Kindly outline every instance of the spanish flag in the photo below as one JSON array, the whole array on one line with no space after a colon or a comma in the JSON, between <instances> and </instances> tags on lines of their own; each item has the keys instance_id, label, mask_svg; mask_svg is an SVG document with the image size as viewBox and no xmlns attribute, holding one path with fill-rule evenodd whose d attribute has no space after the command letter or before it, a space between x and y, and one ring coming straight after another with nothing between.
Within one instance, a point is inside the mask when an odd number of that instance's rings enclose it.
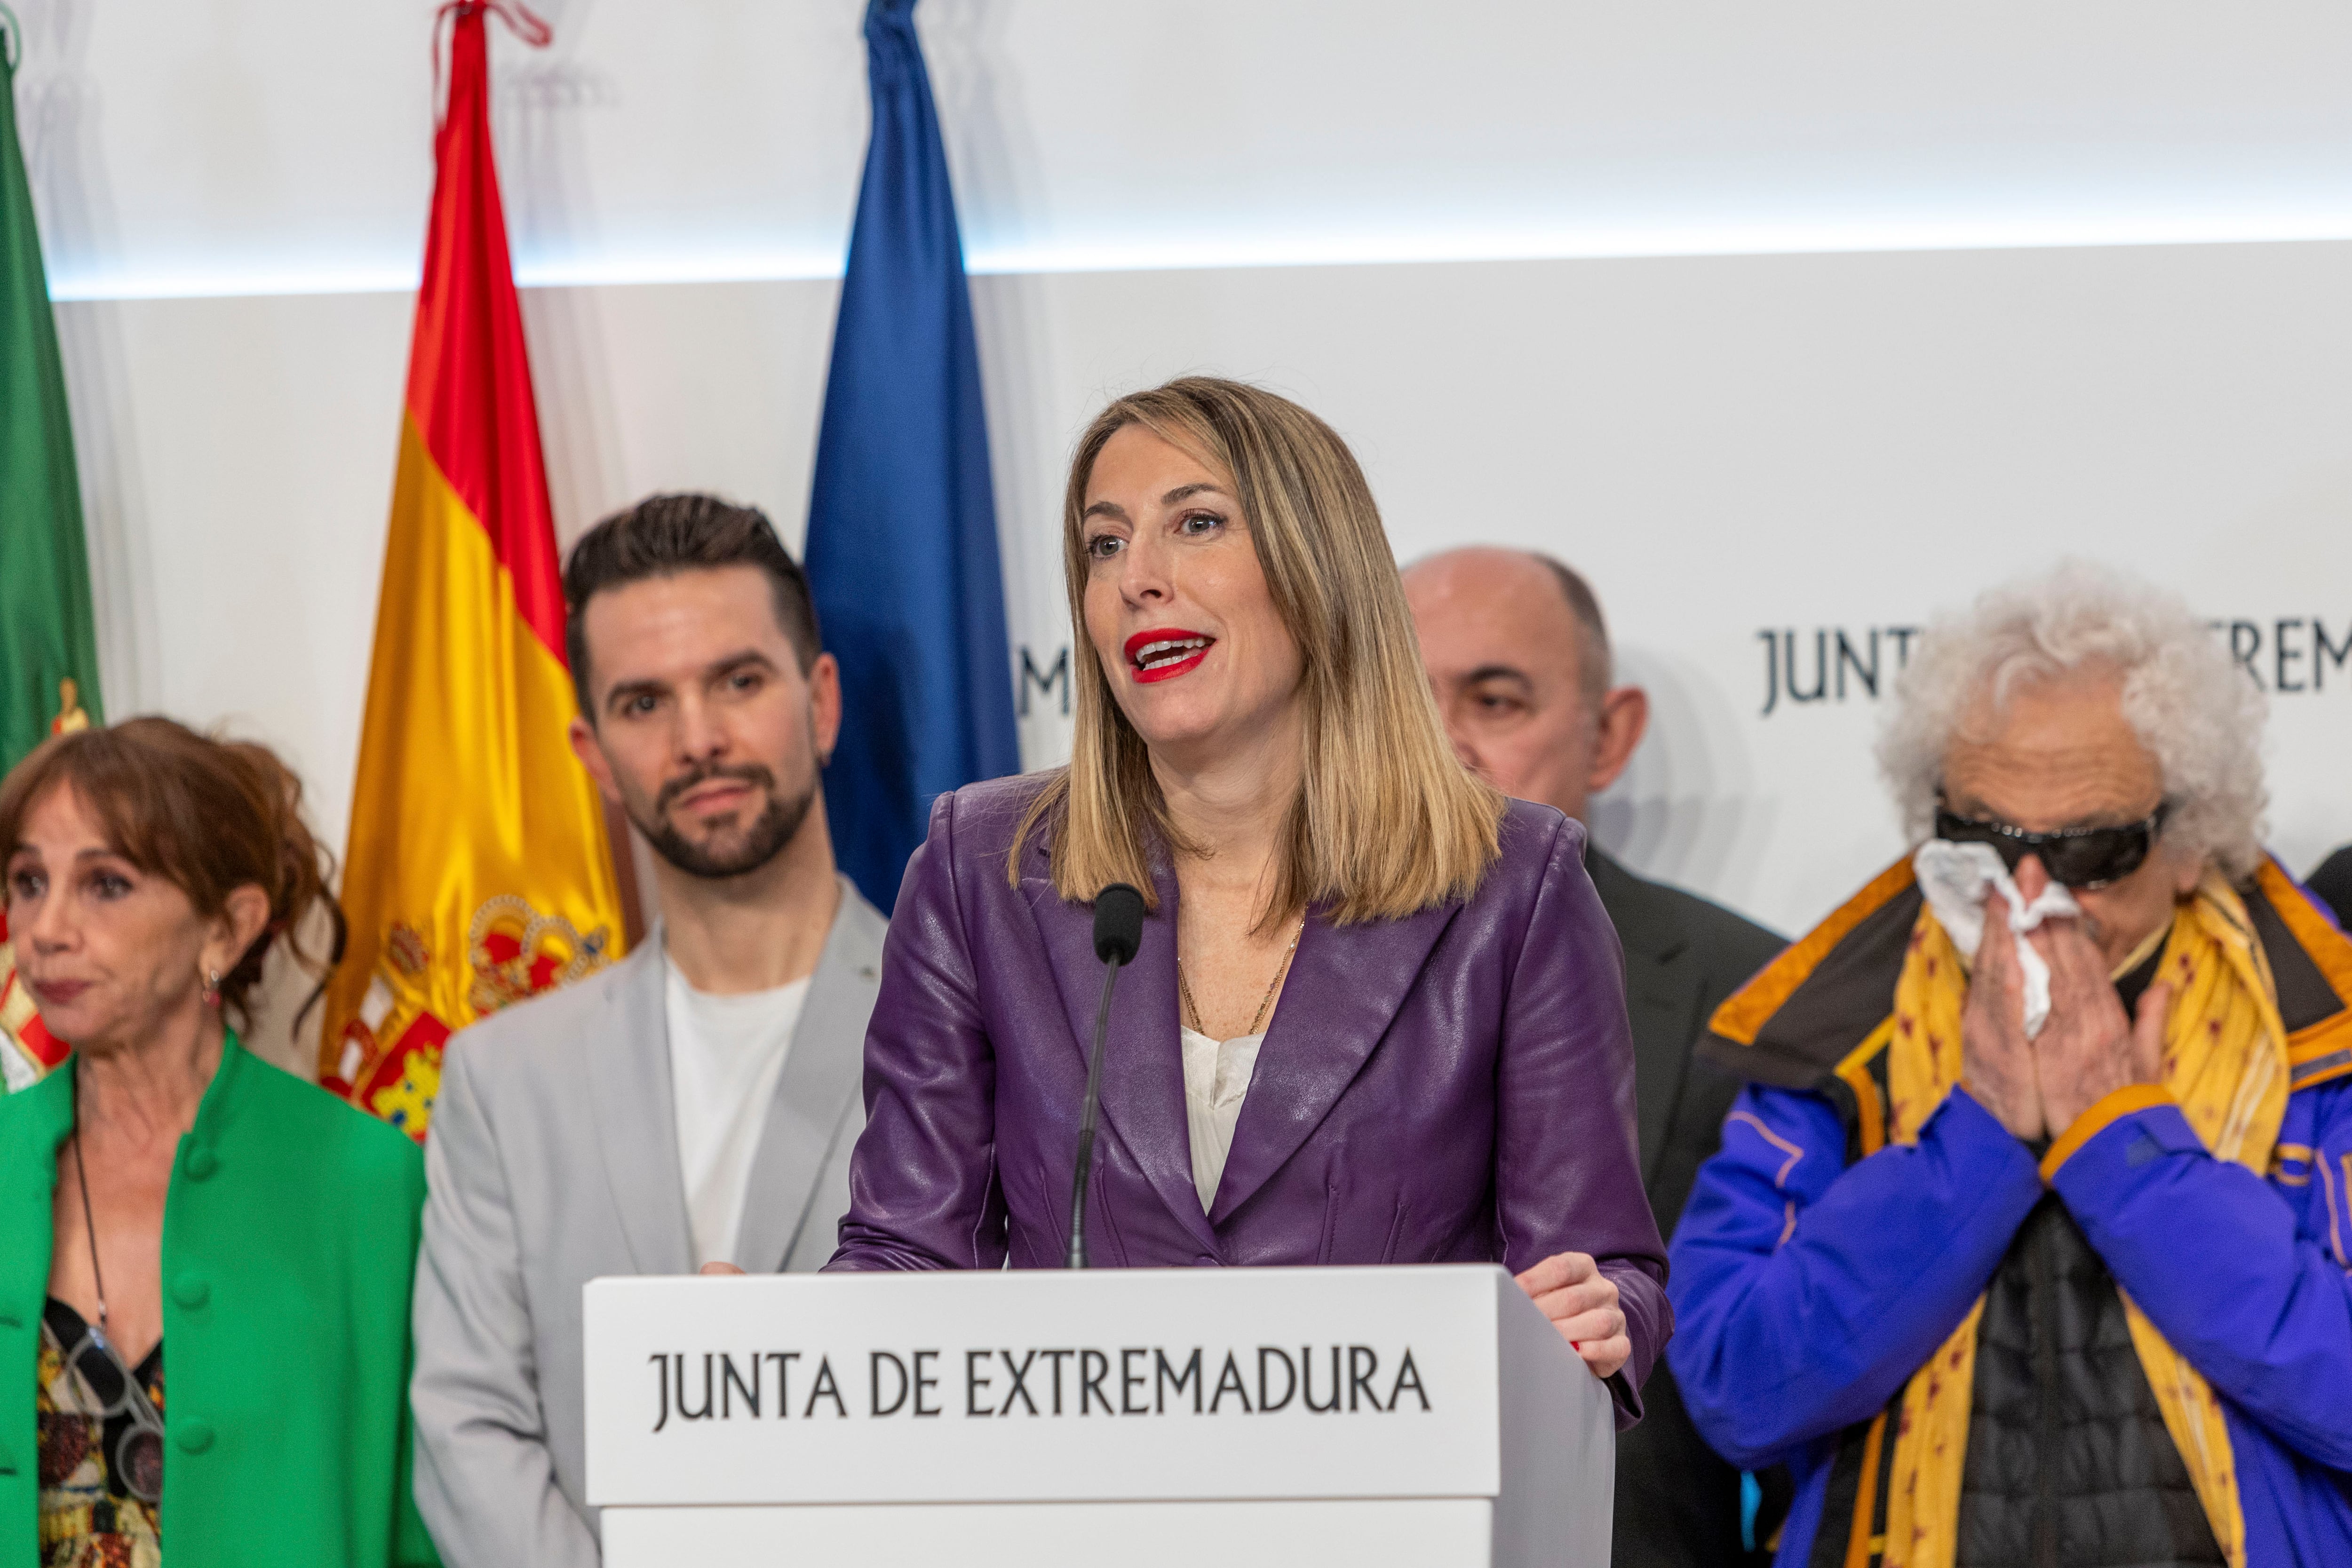
<instances>
[{"instance_id":1,"label":"spanish flag","mask_svg":"<svg viewBox=\"0 0 2352 1568\"><path fill-rule=\"evenodd\" d=\"M436 143L437 172L413 346L342 892L351 942L329 996L320 1068L326 1086L423 1140L437 1088L443 1041L466 1023L611 963L622 947L622 909L596 789L570 751L565 730L577 710L565 659L563 602L540 436L491 146L484 4L461 0L455 12L447 106Z\"/></svg>"}]
</instances>

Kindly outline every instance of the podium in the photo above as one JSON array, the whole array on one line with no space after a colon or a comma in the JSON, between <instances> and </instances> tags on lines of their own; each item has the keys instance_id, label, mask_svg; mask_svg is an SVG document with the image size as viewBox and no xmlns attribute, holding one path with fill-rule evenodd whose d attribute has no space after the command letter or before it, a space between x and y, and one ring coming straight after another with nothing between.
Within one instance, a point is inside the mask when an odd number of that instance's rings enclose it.
<instances>
[{"instance_id":1,"label":"podium","mask_svg":"<svg viewBox=\"0 0 2352 1568\"><path fill-rule=\"evenodd\" d=\"M692 1562L767 1564L1101 1564L1108 1548L1123 1568L1254 1568L1345 1562L1352 1568L1606 1564L1615 1456L1609 1394L1502 1268L1480 1266L608 1279L584 1288L587 1479L609 1568L673 1568Z\"/></svg>"}]
</instances>

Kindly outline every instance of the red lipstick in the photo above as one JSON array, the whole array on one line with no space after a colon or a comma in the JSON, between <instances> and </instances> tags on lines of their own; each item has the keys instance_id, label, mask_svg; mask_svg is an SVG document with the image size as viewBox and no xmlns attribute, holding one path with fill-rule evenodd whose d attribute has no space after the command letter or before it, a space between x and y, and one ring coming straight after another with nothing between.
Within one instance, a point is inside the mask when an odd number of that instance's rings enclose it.
<instances>
[{"instance_id":1,"label":"red lipstick","mask_svg":"<svg viewBox=\"0 0 2352 1568\"><path fill-rule=\"evenodd\" d=\"M1136 633L1126 641L1123 649L1136 683L1153 683L1176 678L1198 667L1216 640L1204 634L1182 628L1153 628Z\"/></svg>"}]
</instances>

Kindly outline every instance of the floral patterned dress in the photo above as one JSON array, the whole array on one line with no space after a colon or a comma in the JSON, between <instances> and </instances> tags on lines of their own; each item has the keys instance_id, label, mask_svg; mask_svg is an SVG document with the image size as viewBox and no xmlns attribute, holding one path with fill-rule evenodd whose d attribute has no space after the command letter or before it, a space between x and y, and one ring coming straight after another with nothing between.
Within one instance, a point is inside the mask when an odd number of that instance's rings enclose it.
<instances>
[{"instance_id":1,"label":"floral patterned dress","mask_svg":"<svg viewBox=\"0 0 2352 1568\"><path fill-rule=\"evenodd\" d=\"M110 1405L120 1405L121 1391L96 1387L113 1374L109 1365L84 1366L95 1358L68 1359L87 1331L84 1321L73 1309L52 1298L45 1307L37 1361L37 1414L39 1479L38 1560L43 1568L161 1568L159 1507L133 1496L123 1477L110 1473L108 1455L118 1451L122 1430L133 1425L128 1414L106 1415ZM163 1406L163 1350L160 1343L132 1373L141 1389L160 1415ZM159 1490L160 1459L147 1487Z\"/></svg>"}]
</instances>

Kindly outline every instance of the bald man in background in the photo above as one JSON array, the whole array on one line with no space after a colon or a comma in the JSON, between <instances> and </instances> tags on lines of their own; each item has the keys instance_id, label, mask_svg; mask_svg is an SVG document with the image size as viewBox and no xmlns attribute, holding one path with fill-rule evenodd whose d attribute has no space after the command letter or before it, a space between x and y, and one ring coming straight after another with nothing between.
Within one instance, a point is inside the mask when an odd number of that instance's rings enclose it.
<instances>
[{"instance_id":1,"label":"bald man in background","mask_svg":"<svg viewBox=\"0 0 2352 1568\"><path fill-rule=\"evenodd\" d=\"M1612 686L1612 655L1601 606L1580 576L1550 558L1518 551L1473 546L1418 562L1402 574L1426 665L1449 734L1464 761L1511 796L1549 804L1584 822L1590 799L1622 774L1646 731L1649 700L1638 686ZM1780 937L1699 897L1636 877L1596 847L1588 847L1586 867L1623 947L1636 1068L1641 1168L1661 1234L1672 1234L1700 1164L1714 1152L1739 1080L1692 1054L1715 1007L1782 949ZM1697 1568L1769 1561L1769 1552L1744 1550L1740 1473L1709 1450L1692 1425L1664 1363L1644 1387L1645 1418L1619 1440L1613 1562L1620 1568ZM1767 1476L1755 1538L1759 1549L1776 1530L1785 1488Z\"/></svg>"}]
</instances>

